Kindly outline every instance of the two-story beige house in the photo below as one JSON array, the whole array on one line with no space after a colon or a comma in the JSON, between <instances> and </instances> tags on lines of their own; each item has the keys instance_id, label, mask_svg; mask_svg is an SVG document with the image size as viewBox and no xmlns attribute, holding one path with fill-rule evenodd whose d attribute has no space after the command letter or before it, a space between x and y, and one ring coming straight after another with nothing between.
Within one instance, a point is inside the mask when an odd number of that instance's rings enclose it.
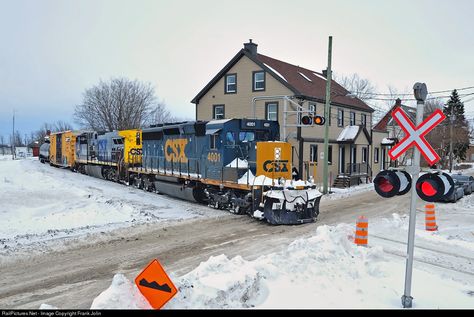
<instances>
[{"instance_id":1,"label":"two-story beige house","mask_svg":"<svg viewBox=\"0 0 474 317\"><path fill-rule=\"evenodd\" d=\"M275 59L257 52L257 45L250 40L192 100L196 107L196 120L205 120L229 118L255 118L280 121L280 139L290 142L294 146L293 165L297 167L301 175L313 176L317 182L322 182L324 141L324 126L317 125L297 127L298 122L303 115L324 115L326 83L326 71L321 73ZM373 144L372 117L374 110L361 100L349 96L349 92L332 79L331 86L331 101L330 114L326 121L329 126L329 161L331 184L335 181L337 176L359 175L363 178L369 178L380 170L380 162L384 160L381 156L380 143ZM376 142L380 142L387 134L376 132Z\"/></svg>"}]
</instances>

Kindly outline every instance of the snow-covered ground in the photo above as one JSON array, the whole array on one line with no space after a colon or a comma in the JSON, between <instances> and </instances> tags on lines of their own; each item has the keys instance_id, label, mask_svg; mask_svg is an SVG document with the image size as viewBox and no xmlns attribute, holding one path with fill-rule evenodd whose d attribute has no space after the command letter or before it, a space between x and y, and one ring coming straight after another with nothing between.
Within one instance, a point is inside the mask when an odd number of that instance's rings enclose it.
<instances>
[{"instance_id":1,"label":"snow-covered ground","mask_svg":"<svg viewBox=\"0 0 474 317\"><path fill-rule=\"evenodd\" d=\"M319 226L312 237L296 240L284 251L263 256L251 261L238 256L229 259L225 254L212 257L184 276L170 276L180 291L164 308L342 308L400 308L404 287L406 243L408 231L408 217L394 214L391 218L369 219L369 247L356 246L353 242L355 223L332 226ZM424 231L424 215L421 210L417 215L415 253L412 290L413 308L465 308L474 309L474 194L463 198L455 204L436 204L438 232ZM135 285L122 274L117 274L113 279L112 285L95 299L92 308L149 308L148 303L144 301Z\"/></svg>"},{"instance_id":2,"label":"snow-covered ground","mask_svg":"<svg viewBox=\"0 0 474 317\"><path fill-rule=\"evenodd\" d=\"M203 206L178 200L167 196L148 193L134 188L61 169L42 164L36 159L13 160L9 157L0 157L0 261L13 254L38 251L58 247L72 240L90 240L115 229L153 223L165 223L200 217L214 217L227 215L226 213Z\"/></svg>"}]
</instances>

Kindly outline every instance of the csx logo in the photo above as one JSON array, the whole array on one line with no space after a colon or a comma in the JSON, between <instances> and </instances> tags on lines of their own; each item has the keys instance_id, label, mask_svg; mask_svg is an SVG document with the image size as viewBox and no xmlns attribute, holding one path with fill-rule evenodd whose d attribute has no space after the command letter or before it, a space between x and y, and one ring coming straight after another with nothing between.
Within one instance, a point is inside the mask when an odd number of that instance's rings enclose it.
<instances>
[{"instance_id":1,"label":"csx logo","mask_svg":"<svg viewBox=\"0 0 474 317\"><path fill-rule=\"evenodd\" d=\"M131 148L129 152L130 154L131 155L142 155L142 149L133 148L132 149Z\"/></svg>"},{"instance_id":2,"label":"csx logo","mask_svg":"<svg viewBox=\"0 0 474 317\"><path fill-rule=\"evenodd\" d=\"M165 144L165 157L167 161L179 162L183 163L187 163L188 160L185 154L185 148L189 140L185 139L168 139Z\"/></svg>"},{"instance_id":3,"label":"csx logo","mask_svg":"<svg viewBox=\"0 0 474 317\"><path fill-rule=\"evenodd\" d=\"M266 172L288 172L288 166L287 168L288 160L272 161L274 160L268 160L263 163L263 170Z\"/></svg>"}]
</instances>

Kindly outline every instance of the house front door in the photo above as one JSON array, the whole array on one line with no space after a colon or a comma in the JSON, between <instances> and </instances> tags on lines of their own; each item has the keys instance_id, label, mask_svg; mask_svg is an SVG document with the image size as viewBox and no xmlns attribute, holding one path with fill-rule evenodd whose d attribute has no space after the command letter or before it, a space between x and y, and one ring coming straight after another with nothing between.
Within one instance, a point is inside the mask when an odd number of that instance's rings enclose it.
<instances>
[{"instance_id":1,"label":"house front door","mask_svg":"<svg viewBox=\"0 0 474 317\"><path fill-rule=\"evenodd\" d=\"M339 145L339 158L338 162L339 170L339 174L344 174L345 170L345 145Z\"/></svg>"},{"instance_id":2,"label":"house front door","mask_svg":"<svg viewBox=\"0 0 474 317\"><path fill-rule=\"evenodd\" d=\"M351 165L351 172L355 172L356 170L357 151L357 146L355 145L351 145L351 159L350 157Z\"/></svg>"}]
</instances>

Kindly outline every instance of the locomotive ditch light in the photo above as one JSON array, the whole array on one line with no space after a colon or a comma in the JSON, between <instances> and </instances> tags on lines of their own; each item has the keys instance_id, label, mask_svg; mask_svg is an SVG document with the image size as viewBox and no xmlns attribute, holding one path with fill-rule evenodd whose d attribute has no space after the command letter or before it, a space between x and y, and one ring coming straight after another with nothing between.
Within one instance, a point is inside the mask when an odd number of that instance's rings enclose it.
<instances>
[{"instance_id":1,"label":"locomotive ditch light","mask_svg":"<svg viewBox=\"0 0 474 317\"><path fill-rule=\"evenodd\" d=\"M443 198L451 195L454 190L454 182L450 175L443 173L438 174L436 173L426 173L419 178L416 184L416 190L419 197L423 200L429 202L434 202L438 201Z\"/></svg>"},{"instance_id":2,"label":"locomotive ditch light","mask_svg":"<svg viewBox=\"0 0 474 317\"><path fill-rule=\"evenodd\" d=\"M306 115L301 118L301 124L304 125L311 125L313 122L313 118L311 116L307 115Z\"/></svg>"},{"instance_id":3,"label":"locomotive ditch light","mask_svg":"<svg viewBox=\"0 0 474 317\"><path fill-rule=\"evenodd\" d=\"M319 125L324 125L325 122L325 118L321 116L315 116L314 119L314 124Z\"/></svg>"},{"instance_id":4,"label":"locomotive ditch light","mask_svg":"<svg viewBox=\"0 0 474 317\"><path fill-rule=\"evenodd\" d=\"M406 193L410 190L411 186L411 177L407 172L403 171L394 171L384 170L377 174L374 180L374 186L377 193L381 196L385 198L389 198L398 195L402 195Z\"/></svg>"}]
</instances>

